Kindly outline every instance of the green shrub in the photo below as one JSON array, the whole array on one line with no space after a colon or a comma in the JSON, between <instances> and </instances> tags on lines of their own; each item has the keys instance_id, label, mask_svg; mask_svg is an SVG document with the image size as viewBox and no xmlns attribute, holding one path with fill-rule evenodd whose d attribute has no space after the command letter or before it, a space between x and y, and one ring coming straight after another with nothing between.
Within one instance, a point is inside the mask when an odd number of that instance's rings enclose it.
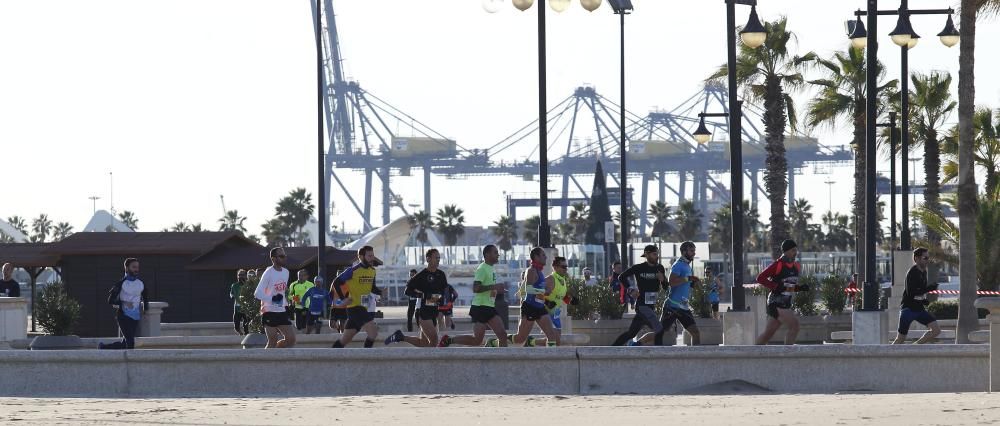
<instances>
[{"instance_id":1,"label":"green shrub","mask_svg":"<svg viewBox=\"0 0 1000 426\"><path fill-rule=\"evenodd\" d=\"M249 331L256 333L263 333L263 326L261 320L260 305L260 301L254 297L254 293L259 282L259 277L254 277L248 279L242 286L238 298L240 305L240 309L249 320Z\"/></svg>"},{"instance_id":2,"label":"green shrub","mask_svg":"<svg viewBox=\"0 0 1000 426\"><path fill-rule=\"evenodd\" d=\"M935 301L926 306L926 311L939 320L954 320L958 319L958 303L953 301ZM987 318L988 310L984 309L977 309L977 315L979 319Z\"/></svg>"},{"instance_id":3,"label":"green shrub","mask_svg":"<svg viewBox=\"0 0 1000 426\"><path fill-rule=\"evenodd\" d=\"M620 304L618 293L610 291L610 286L608 280L601 280L594 286L586 286L582 279L569 278L567 283L569 293L577 298L578 304L567 306L567 313L572 319L583 320L591 319L596 316L602 319L621 319L624 312L624 306Z\"/></svg>"},{"instance_id":4,"label":"green shrub","mask_svg":"<svg viewBox=\"0 0 1000 426\"><path fill-rule=\"evenodd\" d=\"M819 294L821 303L826 311L833 315L837 315L843 313L846 308L848 300L848 295L845 291L847 283L844 278L834 275L830 275L823 279L820 285Z\"/></svg>"},{"instance_id":5,"label":"green shrub","mask_svg":"<svg viewBox=\"0 0 1000 426\"><path fill-rule=\"evenodd\" d=\"M689 303L691 307L691 312L696 316L702 318L711 318L711 305L708 301L708 291L706 278L702 277L700 285L692 285L690 294L689 295Z\"/></svg>"},{"instance_id":6,"label":"green shrub","mask_svg":"<svg viewBox=\"0 0 1000 426\"><path fill-rule=\"evenodd\" d=\"M66 292L65 285L61 282L56 282L45 286L36 304L35 313L37 322L48 334L56 336L64 336L72 334L73 329L79 321L81 305Z\"/></svg>"},{"instance_id":7,"label":"green shrub","mask_svg":"<svg viewBox=\"0 0 1000 426\"><path fill-rule=\"evenodd\" d=\"M804 291L796 292L793 298L792 302L794 310L801 316L814 316L818 314L815 302L818 291L819 281L812 275L800 276L798 283L801 285L807 285L810 287L809 291Z\"/></svg>"}]
</instances>

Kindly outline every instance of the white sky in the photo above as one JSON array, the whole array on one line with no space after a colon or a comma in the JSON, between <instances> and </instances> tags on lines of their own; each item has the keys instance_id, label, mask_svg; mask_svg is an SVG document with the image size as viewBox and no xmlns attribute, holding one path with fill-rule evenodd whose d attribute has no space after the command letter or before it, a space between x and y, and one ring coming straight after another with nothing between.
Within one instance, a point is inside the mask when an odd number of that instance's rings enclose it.
<instances>
[{"instance_id":1,"label":"white sky","mask_svg":"<svg viewBox=\"0 0 1000 426\"><path fill-rule=\"evenodd\" d=\"M140 230L155 231L179 221L199 222L213 229L222 213L218 195L225 194L227 207L247 216L252 234L272 215L276 200L300 185L315 193L315 60L309 0L44 1L0 1L0 137L5 176L0 215L34 217L42 212L81 229L92 214L91 194L101 197L97 208L109 207L109 172L114 171L114 208L138 214ZM477 0L336 0L346 72L368 90L471 149L488 147L537 117L535 10L523 13L511 7L488 15ZM628 109L642 116L654 107L671 108L696 92L702 79L725 61L724 1L634 0L637 10L627 21ZM568 13L549 15L549 106L587 82L609 99L618 99L618 25L607 4L589 14L576 3ZM846 46L843 23L864 1L762 0L758 9L764 20L785 14L799 41L797 54L813 50L825 56ZM485 225L505 212L501 191L537 192L537 183L498 177L451 180L434 177L433 206L456 202L467 211L467 223ZM957 75L958 48L946 49L933 36L943 28L944 17L914 17L914 28L925 38L909 55L912 71L948 70ZM977 64L977 104L1000 107L999 58L988 53L1000 36L1000 21L992 19L979 23ZM852 186L849 167L830 174L798 176L798 195L810 199L817 214L827 209L826 179L836 179L834 210L847 211ZM393 186L407 204L422 203L419 173L410 178L395 178ZM356 230L361 222L342 194L335 190L336 222ZM884 36L880 55L892 78L898 78L898 49ZM849 130L814 132L825 145L840 145L849 141ZM912 0L911 8L943 8L958 1ZM347 179L361 200L364 180L357 173ZM894 25L894 19L882 18L879 33L886 34ZM804 110L811 92L796 94L799 110ZM379 195L374 195L375 224L379 224ZM739 8L737 22L745 22L748 9ZM476 191L479 199L470 203L469 191ZM886 0L883 8L895 8L898 3Z\"/></svg>"}]
</instances>

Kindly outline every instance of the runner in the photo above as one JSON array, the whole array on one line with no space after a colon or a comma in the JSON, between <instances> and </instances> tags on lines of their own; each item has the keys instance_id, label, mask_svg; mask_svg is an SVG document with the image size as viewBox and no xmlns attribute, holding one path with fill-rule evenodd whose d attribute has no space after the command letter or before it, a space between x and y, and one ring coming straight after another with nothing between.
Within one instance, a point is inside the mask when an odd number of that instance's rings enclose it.
<instances>
[{"instance_id":1,"label":"runner","mask_svg":"<svg viewBox=\"0 0 1000 426\"><path fill-rule=\"evenodd\" d=\"M310 334L310 330L315 331L315 334L320 334L323 316L324 317L328 306L333 303L333 299L330 294L323 286L323 278L317 275L314 280L315 286L306 291L302 298L303 304L307 310L306 327L306 334Z\"/></svg>"},{"instance_id":2,"label":"runner","mask_svg":"<svg viewBox=\"0 0 1000 426\"><path fill-rule=\"evenodd\" d=\"M438 333L433 321L439 314L439 306L442 302L448 287L446 274L438 268L440 261L440 255L438 250L433 248L426 251L425 258L428 266L408 281L405 291L406 296L414 297L419 299L419 307L417 311L418 325L422 332L420 337L405 336L401 330L397 330L384 340L386 345L399 342L405 342L417 347L433 347L438 346Z\"/></svg>"},{"instance_id":3,"label":"runner","mask_svg":"<svg viewBox=\"0 0 1000 426\"><path fill-rule=\"evenodd\" d=\"M240 335L245 335L249 333L249 328L250 318L242 310L239 300L240 293L247 280L247 272L244 268L237 271L237 281L230 285L230 298L234 300L233 309L233 315L232 317L235 331Z\"/></svg>"},{"instance_id":4,"label":"runner","mask_svg":"<svg viewBox=\"0 0 1000 426\"><path fill-rule=\"evenodd\" d=\"M330 314L330 328L335 330L339 333L343 333L346 322L348 318L347 313L347 306L342 298L335 298L331 305ZM333 288L335 284L331 284L329 294L334 298L338 293ZM348 291L345 285L340 285L340 294L348 295ZM342 275L343 271L338 269L336 276Z\"/></svg>"},{"instance_id":5,"label":"runner","mask_svg":"<svg viewBox=\"0 0 1000 426\"><path fill-rule=\"evenodd\" d=\"M676 260L672 266L668 282L669 287L669 295L664 303L660 319L662 329L654 334L654 343L659 346L663 344L663 336L668 330L672 330L675 321L679 321L685 329L691 336L692 346L700 345L700 332L696 325L690 306L689 301L691 286L700 284L700 280L693 272L692 265L696 252L695 244L690 241L684 241L680 247L682 257ZM674 340L677 336L671 336Z\"/></svg>"},{"instance_id":6,"label":"runner","mask_svg":"<svg viewBox=\"0 0 1000 426\"><path fill-rule=\"evenodd\" d=\"M784 341L786 345L794 345L799 329L799 323L791 305L794 293L798 291L809 291L808 285L798 285L798 278L802 267L795 260L797 253L797 244L791 240L784 240L781 245L783 255L758 275L757 282L771 290L768 296L767 305L767 314L770 318L764 331L756 340L756 345L766 345L783 323L787 329L786 336Z\"/></svg>"},{"instance_id":7,"label":"runner","mask_svg":"<svg viewBox=\"0 0 1000 426\"><path fill-rule=\"evenodd\" d=\"M413 323L416 318L416 304L418 299L413 297L408 297L407 318L406 316L407 324L407 331L412 333L413 329ZM411 269L409 272L409 276L408 280L414 279L412 278L417 275L418 271L415 269Z\"/></svg>"},{"instance_id":8,"label":"runner","mask_svg":"<svg viewBox=\"0 0 1000 426\"><path fill-rule=\"evenodd\" d=\"M287 295L293 305L296 329L300 332L306 328L309 315L308 311L304 305L304 296L307 291L315 286L312 282L308 281L309 272L303 269L298 271L297 276L298 280L290 285L289 290Z\"/></svg>"},{"instance_id":9,"label":"runner","mask_svg":"<svg viewBox=\"0 0 1000 426\"><path fill-rule=\"evenodd\" d=\"M346 270L334 280L333 287L339 299L343 299L347 307L348 318L341 338L333 344L333 348L342 348L349 344L358 332L365 331L366 337L364 344L365 349L373 347L378 331L377 325L374 321L374 313L369 311L369 301L372 295L381 295L383 291L375 286L376 271L374 266L376 262L373 246L364 246L358 250L358 262ZM340 286L346 286L349 296L344 296Z\"/></svg>"},{"instance_id":10,"label":"runner","mask_svg":"<svg viewBox=\"0 0 1000 426\"><path fill-rule=\"evenodd\" d=\"M926 297L927 293L938 289L938 284L927 285L927 267L930 261L928 250L924 248L913 249L913 264L906 276L906 286L902 298L897 337L891 344L904 344L911 322L916 321L928 327L928 331L914 343L919 344L931 343L940 333L940 328L936 320L924 307L930 303Z\"/></svg>"},{"instance_id":11,"label":"runner","mask_svg":"<svg viewBox=\"0 0 1000 426\"><path fill-rule=\"evenodd\" d=\"M289 271L285 268L286 256L284 250L279 247L271 248L269 253L272 265L264 271L254 293L254 297L261 301L262 322L264 326L268 342L265 348L289 348L294 346L296 342L296 332L289 319L286 308L288 302L285 294L288 288ZM279 334L283 336L281 340L277 340Z\"/></svg>"},{"instance_id":12,"label":"runner","mask_svg":"<svg viewBox=\"0 0 1000 426\"><path fill-rule=\"evenodd\" d=\"M568 285L568 266L566 258L557 256L553 260L552 264L553 268L553 272L550 276L553 281L553 288L551 293L545 295L545 305L557 334L561 341L561 319L562 307L575 301L573 297L568 294L569 290ZM540 338L535 340L536 345L555 346L549 343L547 338Z\"/></svg>"},{"instance_id":13,"label":"runner","mask_svg":"<svg viewBox=\"0 0 1000 426\"><path fill-rule=\"evenodd\" d=\"M705 271L706 275L706 279L709 284L708 289L707 301L711 304L712 318L718 320L720 315L719 312L720 296L724 291L724 285L722 279L721 274L713 276L713 270L707 267Z\"/></svg>"},{"instance_id":14,"label":"runner","mask_svg":"<svg viewBox=\"0 0 1000 426\"><path fill-rule=\"evenodd\" d=\"M515 345L535 346L534 339L530 334L536 322L544 333L548 341L559 345L559 338L544 303L544 297L552 292L554 285L554 280L550 277L545 277L542 272L547 258L545 250L540 247L534 247L530 253L531 261L531 266L525 270L523 281L521 285L523 292L523 300L521 306L521 315L517 333L512 339Z\"/></svg>"},{"instance_id":15,"label":"runner","mask_svg":"<svg viewBox=\"0 0 1000 426\"><path fill-rule=\"evenodd\" d=\"M496 282L494 267L499 261L499 249L491 244L484 247L483 254L484 261L479 266L475 272L473 286L473 297L469 314L473 322L473 334L450 337L444 334L438 346L446 347L452 344L458 344L468 346L482 346L487 328L491 329L497 337L489 339L487 346L498 346L505 347L509 344L503 320L498 314L495 305L497 296L505 291L505 286Z\"/></svg>"},{"instance_id":16,"label":"runner","mask_svg":"<svg viewBox=\"0 0 1000 426\"><path fill-rule=\"evenodd\" d=\"M439 304L438 309L438 323L443 331L449 329L454 330L455 328L453 317L453 311L454 303L457 299L458 295L455 289L451 285L447 285L444 291L442 300Z\"/></svg>"},{"instance_id":17,"label":"runner","mask_svg":"<svg viewBox=\"0 0 1000 426\"><path fill-rule=\"evenodd\" d=\"M635 315L627 331L620 335L614 342L612 346L622 346L637 336L644 326L650 328L655 333L661 332L662 326L656 317L655 308L662 283L666 282L665 269L659 262L657 245L648 245L644 248L643 256L647 261L635 265L622 272L619 277L622 286L629 287L630 297L635 300ZM629 284L628 277L634 277L637 285L632 288Z\"/></svg>"}]
</instances>

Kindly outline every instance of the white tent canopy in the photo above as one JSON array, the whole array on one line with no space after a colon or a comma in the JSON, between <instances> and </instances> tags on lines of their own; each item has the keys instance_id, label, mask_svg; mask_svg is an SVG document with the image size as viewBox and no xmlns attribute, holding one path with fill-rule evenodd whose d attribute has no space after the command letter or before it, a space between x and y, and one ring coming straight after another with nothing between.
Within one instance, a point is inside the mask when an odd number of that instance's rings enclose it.
<instances>
[{"instance_id":1,"label":"white tent canopy","mask_svg":"<svg viewBox=\"0 0 1000 426\"><path fill-rule=\"evenodd\" d=\"M82 232L106 232L110 230L112 232L134 232L134 231L105 210L97 210Z\"/></svg>"},{"instance_id":2,"label":"white tent canopy","mask_svg":"<svg viewBox=\"0 0 1000 426\"><path fill-rule=\"evenodd\" d=\"M405 247L411 243L418 230L410 228L407 218L402 216L382 227L373 230L363 236L359 239L340 248L344 250L355 251L364 246L372 246L376 257L388 264L406 264ZM442 246L441 242L434 232L428 229L427 233L430 246Z\"/></svg>"}]
</instances>

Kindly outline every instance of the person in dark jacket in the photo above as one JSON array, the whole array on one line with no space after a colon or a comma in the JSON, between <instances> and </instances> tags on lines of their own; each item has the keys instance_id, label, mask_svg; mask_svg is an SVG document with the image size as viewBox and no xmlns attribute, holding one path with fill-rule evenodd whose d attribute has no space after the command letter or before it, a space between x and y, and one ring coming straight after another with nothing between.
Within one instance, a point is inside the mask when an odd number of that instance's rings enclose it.
<instances>
[{"instance_id":1,"label":"person in dark jacket","mask_svg":"<svg viewBox=\"0 0 1000 426\"><path fill-rule=\"evenodd\" d=\"M927 293L938 289L938 284L927 285L927 267L930 262L929 254L927 248L918 248L913 251L913 264L906 276L906 285L900 305L900 311L899 324L896 337L892 344L900 344L904 342L907 336L911 322L916 321L928 327L927 331L914 343L918 344L931 343L940 333L940 328L936 320L925 308L929 303L926 297Z\"/></svg>"},{"instance_id":2,"label":"person in dark jacket","mask_svg":"<svg viewBox=\"0 0 1000 426\"><path fill-rule=\"evenodd\" d=\"M135 339L142 312L149 309L144 283L138 278L139 272L139 261L134 258L129 258L124 261L125 277L114 286L109 293L108 302L114 306L118 325L122 335L121 341L108 344L98 343L98 349L135 349Z\"/></svg>"}]
</instances>

